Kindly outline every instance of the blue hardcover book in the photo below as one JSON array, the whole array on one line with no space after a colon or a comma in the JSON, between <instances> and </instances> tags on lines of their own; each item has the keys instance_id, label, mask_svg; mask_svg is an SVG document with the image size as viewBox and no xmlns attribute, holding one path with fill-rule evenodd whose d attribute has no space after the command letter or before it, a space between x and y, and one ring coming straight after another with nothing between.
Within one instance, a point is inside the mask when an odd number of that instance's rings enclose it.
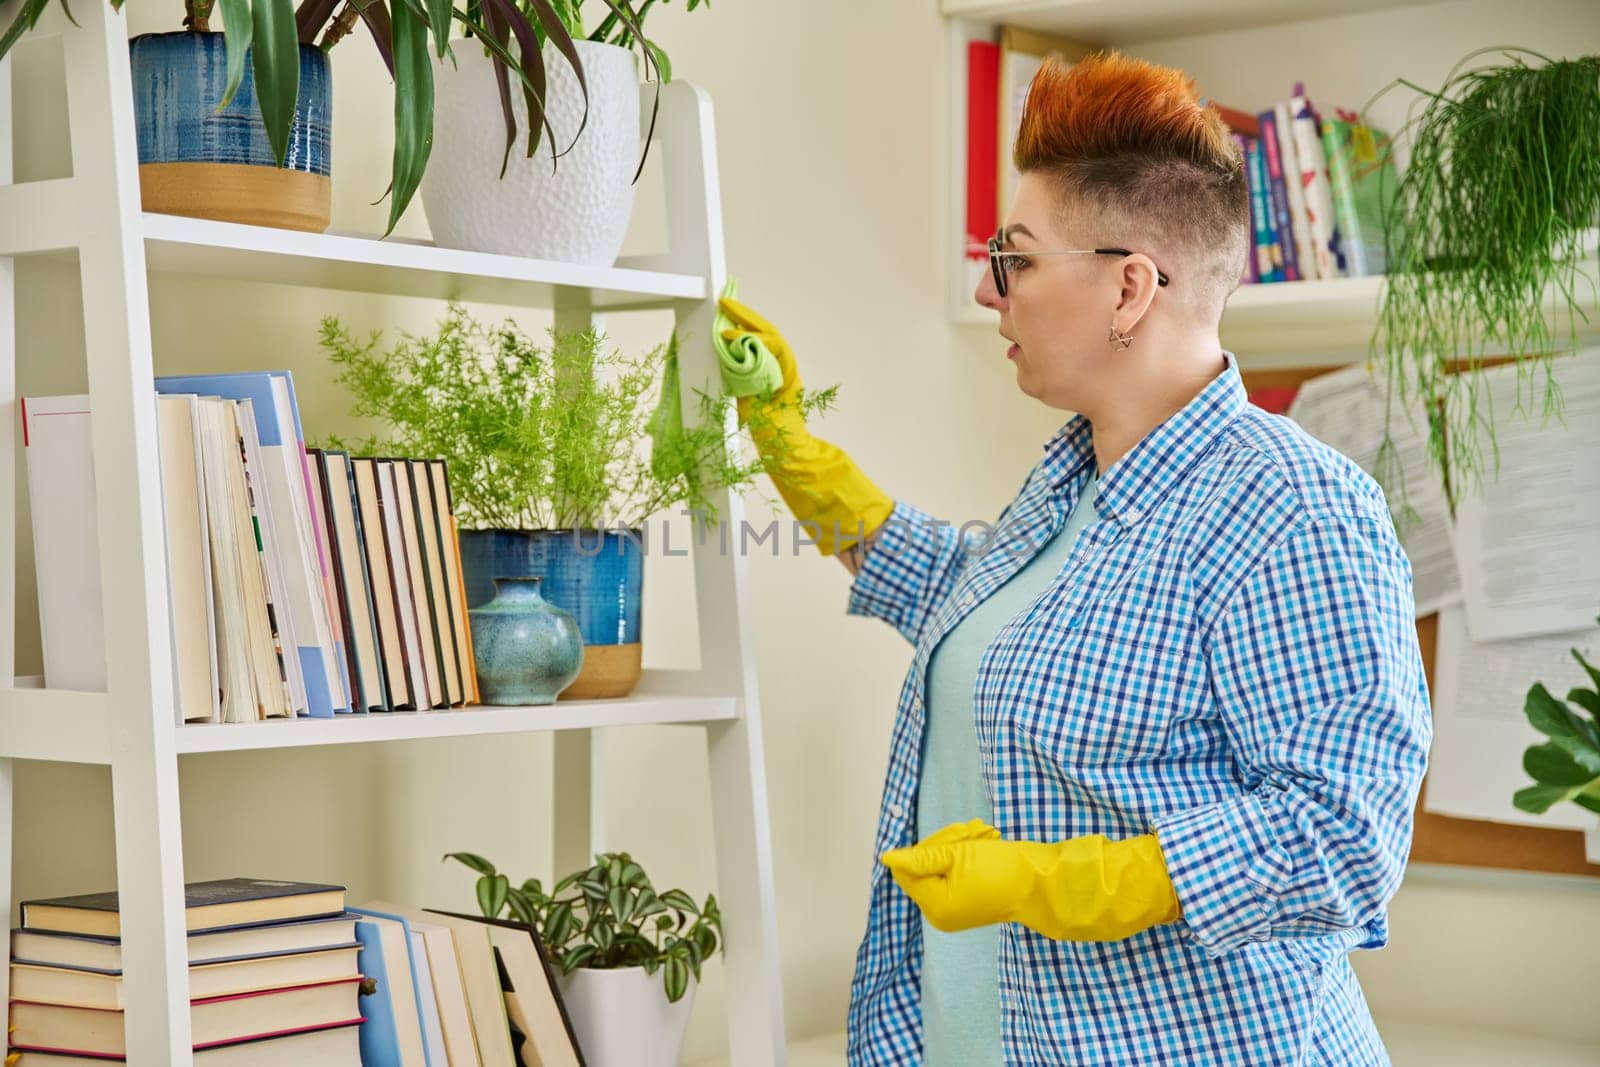
<instances>
[{"instance_id":1,"label":"blue hardcover book","mask_svg":"<svg viewBox=\"0 0 1600 1067\"><path fill-rule=\"evenodd\" d=\"M362 946L358 956L358 968L365 979L359 1001L359 1010L364 1019L360 1026L358 1038L363 1067L403 1067L392 996L387 979L388 971L379 924L359 919L356 924L357 937Z\"/></svg>"},{"instance_id":2,"label":"blue hardcover book","mask_svg":"<svg viewBox=\"0 0 1600 1067\"><path fill-rule=\"evenodd\" d=\"M1293 227L1293 221L1280 142L1281 134L1277 123L1275 110L1265 110L1258 115L1263 160L1267 174L1269 201L1282 257L1283 280L1294 281L1302 279Z\"/></svg>"},{"instance_id":3,"label":"blue hardcover book","mask_svg":"<svg viewBox=\"0 0 1600 1067\"><path fill-rule=\"evenodd\" d=\"M1249 169L1248 181L1258 280L1264 283L1284 281L1282 255L1270 205L1269 182L1261 145L1258 138L1247 143L1246 163Z\"/></svg>"},{"instance_id":4,"label":"blue hardcover book","mask_svg":"<svg viewBox=\"0 0 1600 1067\"><path fill-rule=\"evenodd\" d=\"M422 1062L428 1067L447 1067L433 1062L423 1028L422 995L418 982L418 969L411 957L411 933L408 921L400 915L361 907L351 907L349 911L375 919L391 920L400 934L386 946L382 944L383 924L359 919L356 928L363 947L360 957L360 970L364 977L374 980L381 987L373 996L383 995L387 998L382 1005L372 1005L387 1012L385 1025L373 1027L371 1059L368 1053L368 1027L364 1023L360 1034L363 1067L403 1065L402 1048L421 1048ZM395 989L388 976L397 971L405 976L408 988ZM362 997L362 1014L373 1020L375 1011L368 1010L368 999ZM376 945L369 968L368 949ZM390 948L396 953L396 960L387 959Z\"/></svg>"},{"instance_id":5,"label":"blue hardcover book","mask_svg":"<svg viewBox=\"0 0 1600 1067\"><path fill-rule=\"evenodd\" d=\"M353 710L343 648L329 614L325 585L329 574L313 524L320 522L320 511L310 505L315 498L291 376L285 371L162 377L155 379L158 394L193 394L251 401L263 460L263 489L268 498L271 528L261 533L270 539L283 566L279 631L286 629L295 649L295 664L308 715L324 718ZM274 589L275 604L281 590Z\"/></svg>"}]
</instances>

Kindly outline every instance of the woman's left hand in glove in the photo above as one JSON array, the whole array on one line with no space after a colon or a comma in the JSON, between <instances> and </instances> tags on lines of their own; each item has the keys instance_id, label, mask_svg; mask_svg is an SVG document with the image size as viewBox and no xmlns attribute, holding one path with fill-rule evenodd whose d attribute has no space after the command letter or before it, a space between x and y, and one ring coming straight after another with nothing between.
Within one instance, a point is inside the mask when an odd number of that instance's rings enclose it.
<instances>
[{"instance_id":1,"label":"woman's left hand in glove","mask_svg":"<svg viewBox=\"0 0 1600 1067\"><path fill-rule=\"evenodd\" d=\"M881 860L935 928L949 933L1001 922L1018 922L1054 940L1116 941L1180 917L1181 911L1156 835L1149 834L1114 842L1099 834L1050 843L1002 840L996 832L974 836L971 827L984 825L974 820L955 835L949 826L914 846L885 852Z\"/></svg>"}]
</instances>

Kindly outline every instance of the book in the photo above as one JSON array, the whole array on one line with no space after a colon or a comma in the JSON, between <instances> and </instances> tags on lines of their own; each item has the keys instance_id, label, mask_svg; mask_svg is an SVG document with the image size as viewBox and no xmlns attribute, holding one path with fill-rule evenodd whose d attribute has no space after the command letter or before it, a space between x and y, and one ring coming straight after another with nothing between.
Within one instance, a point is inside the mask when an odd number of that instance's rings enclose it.
<instances>
[{"instance_id":1,"label":"book","mask_svg":"<svg viewBox=\"0 0 1600 1067\"><path fill-rule=\"evenodd\" d=\"M447 926L419 917L414 910L407 917L414 935L420 938L425 948L447 1062L451 1064L477 1064L480 1058L460 962L454 946L454 937Z\"/></svg>"},{"instance_id":2,"label":"book","mask_svg":"<svg viewBox=\"0 0 1600 1067\"><path fill-rule=\"evenodd\" d=\"M1318 273L1302 180L1302 168L1293 129L1293 117L1288 100L1280 100L1274 105L1273 113L1284 186L1287 197L1289 219L1294 242L1296 264L1301 280L1318 280L1322 276ZM1296 94L1303 93L1303 87L1298 82L1295 87Z\"/></svg>"},{"instance_id":3,"label":"book","mask_svg":"<svg viewBox=\"0 0 1600 1067\"><path fill-rule=\"evenodd\" d=\"M329 947L310 952L273 954L193 965L188 968L189 994L191 999L239 994L260 990L332 981L360 973L357 957L359 942L353 941L346 945ZM123 974L20 963L14 960L10 968L12 998L44 1003L65 1004L116 1010L123 1008Z\"/></svg>"},{"instance_id":4,"label":"book","mask_svg":"<svg viewBox=\"0 0 1600 1067\"><path fill-rule=\"evenodd\" d=\"M444 1041L440 1006L437 1000L430 962L422 933L411 928L408 933L418 1001L418 1010L427 1061L432 1067L448 1067L449 1057Z\"/></svg>"},{"instance_id":5,"label":"book","mask_svg":"<svg viewBox=\"0 0 1600 1067\"><path fill-rule=\"evenodd\" d=\"M414 592L418 584L418 575L413 569L414 546L405 538L403 527L403 507L393 460L379 459L376 463L380 509L387 551L392 571L396 613L399 623L407 679L413 710L424 710L432 706L433 689L425 664L420 620Z\"/></svg>"},{"instance_id":6,"label":"book","mask_svg":"<svg viewBox=\"0 0 1600 1067\"><path fill-rule=\"evenodd\" d=\"M348 455L339 451L318 452L315 457L330 530L330 546L337 598L346 623L347 655L353 665L351 674L358 705L365 710L390 710L391 706L384 674L371 588L371 578L359 522L353 477Z\"/></svg>"},{"instance_id":7,"label":"book","mask_svg":"<svg viewBox=\"0 0 1600 1067\"><path fill-rule=\"evenodd\" d=\"M187 931L216 930L258 922L338 915L345 913L345 887L332 885L244 878L232 878L187 884L185 888ZM22 924L24 928L101 936L121 936L118 894L114 891L27 901L21 903Z\"/></svg>"},{"instance_id":8,"label":"book","mask_svg":"<svg viewBox=\"0 0 1600 1067\"><path fill-rule=\"evenodd\" d=\"M408 1067L430 1067L419 1009L420 1000L416 972L411 959L410 931L403 917L365 907L350 909L361 917L356 924L358 939L361 943L361 973L375 982L373 994L362 994L362 1013L368 1017L360 1035L364 1061Z\"/></svg>"},{"instance_id":9,"label":"book","mask_svg":"<svg viewBox=\"0 0 1600 1067\"><path fill-rule=\"evenodd\" d=\"M1389 134L1362 124L1356 115L1339 108L1337 116L1323 121L1323 141L1326 154L1336 221L1342 236L1349 276L1356 277L1386 273L1386 219L1398 189Z\"/></svg>"},{"instance_id":10,"label":"book","mask_svg":"<svg viewBox=\"0 0 1600 1067\"><path fill-rule=\"evenodd\" d=\"M378 628L390 710L416 708L416 696L411 690L404 635L400 622L398 599L380 490L377 463L374 459L353 457L350 462L357 491L356 503L369 569L369 587L373 595L375 621Z\"/></svg>"},{"instance_id":11,"label":"book","mask_svg":"<svg viewBox=\"0 0 1600 1067\"><path fill-rule=\"evenodd\" d=\"M262 535L273 544L281 575L281 626L292 638L291 677L301 678L309 715L326 718L349 708L340 648L327 612L324 576L311 519L303 434L288 371L158 377L154 383L159 393L191 393L249 402L256 416L255 427L262 455L260 490L266 497L263 508L268 521Z\"/></svg>"},{"instance_id":12,"label":"book","mask_svg":"<svg viewBox=\"0 0 1600 1067\"><path fill-rule=\"evenodd\" d=\"M355 943L353 914L343 914L299 920L244 924L213 931L189 931L186 937L187 957L190 965L229 961L344 946ZM98 971L104 973L121 974L122 963L120 938L18 928L11 930L11 957L13 962Z\"/></svg>"},{"instance_id":13,"label":"book","mask_svg":"<svg viewBox=\"0 0 1600 1067\"><path fill-rule=\"evenodd\" d=\"M989 266L987 242L998 230L999 130L1000 46L992 41L974 40L968 42L966 89L966 188L964 260L967 269L966 289L973 292Z\"/></svg>"},{"instance_id":14,"label":"book","mask_svg":"<svg viewBox=\"0 0 1600 1067\"><path fill-rule=\"evenodd\" d=\"M355 997L362 979L359 974L328 982L190 1001L192 1039L195 1048L351 1022L359 1018ZM69 1050L79 1054L126 1056L123 1012L71 1005L43 1004L13 998L10 1005L11 1046L23 1049Z\"/></svg>"},{"instance_id":15,"label":"book","mask_svg":"<svg viewBox=\"0 0 1600 1067\"><path fill-rule=\"evenodd\" d=\"M511 1043L510 1022L500 984L494 946L484 925L446 913L406 907L385 901L370 901L370 905L386 912L433 923L448 928L452 937L482 1067L517 1067L519 1061Z\"/></svg>"},{"instance_id":16,"label":"book","mask_svg":"<svg viewBox=\"0 0 1600 1067\"><path fill-rule=\"evenodd\" d=\"M1247 141L1246 156L1253 236L1253 245L1257 263L1258 280L1264 284L1284 280L1282 253L1273 216L1268 176L1264 160L1264 151L1259 140Z\"/></svg>"},{"instance_id":17,"label":"book","mask_svg":"<svg viewBox=\"0 0 1600 1067\"><path fill-rule=\"evenodd\" d=\"M362 1067L357 1036L360 1018L285 1034L254 1037L195 1050L192 1058L198 1067ZM122 1055L79 1055L67 1050L29 1049L16 1051L7 1060L8 1067L105 1067L107 1063L126 1062Z\"/></svg>"},{"instance_id":18,"label":"book","mask_svg":"<svg viewBox=\"0 0 1600 1067\"><path fill-rule=\"evenodd\" d=\"M466 705L480 703L471 643L458 528L455 520L446 462L432 459L427 463L432 484L436 519L439 525L438 533L443 547L446 593L451 605L451 621Z\"/></svg>"},{"instance_id":19,"label":"book","mask_svg":"<svg viewBox=\"0 0 1600 1067\"><path fill-rule=\"evenodd\" d=\"M1275 112L1269 108L1259 114L1261 134L1260 139L1265 175L1264 185L1268 195L1268 203L1273 221L1278 252L1281 262L1282 280L1293 281L1301 280L1291 208L1284 176L1282 149Z\"/></svg>"},{"instance_id":20,"label":"book","mask_svg":"<svg viewBox=\"0 0 1600 1067\"><path fill-rule=\"evenodd\" d=\"M23 398L20 407L29 491L45 684L52 688L105 692L106 684L104 619L89 403L88 395Z\"/></svg>"},{"instance_id":21,"label":"book","mask_svg":"<svg viewBox=\"0 0 1600 1067\"><path fill-rule=\"evenodd\" d=\"M438 516L433 496L433 487L427 461L412 460L405 463L411 482L411 494L414 517L417 524L435 645L438 655L444 706L461 706L465 700L465 693L456 646L451 604L446 587L443 547Z\"/></svg>"},{"instance_id":22,"label":"book","mask_svg":"<svg viewBox=\"0 0 1600 1067\"><path fill-rule=\"evenodd\" d=\"M489 927L490 936L512 985L509 999L519 1007L525 1033L534 1059L544 1067L584 1067L584 1059L549 958L535 928L519 921L463 913L437 912L460 920L476 922Z\"/></svg>"},{"instance_id":23,"label":"book","mask_svg":"<svg viewBox=\"0 0 1600 1067\"><path fill-rule=\"evenodd\" d=\"M1296 95L1289 102L1296 151L1318 277L1328 279L1345 276L1347 268L1334 214L1331 187L1328 177L1326 152L1320 134L1321 118L1305 95Z\"/></svg>"},{"instance_id":24,"label":"book","mask_svg":"<svg viewBox=\"0 0 1600 1067\"><path fill-rule=\"evenodd\" d=\"M216 665L216 635L208 529L204 504L203 465L200 452L200 419L197 398L189 395L158 396L158 434L161 456L165 544L171 604L176 709L178 721L221 721L221 697Z\"/></svg>"}]
</instances>

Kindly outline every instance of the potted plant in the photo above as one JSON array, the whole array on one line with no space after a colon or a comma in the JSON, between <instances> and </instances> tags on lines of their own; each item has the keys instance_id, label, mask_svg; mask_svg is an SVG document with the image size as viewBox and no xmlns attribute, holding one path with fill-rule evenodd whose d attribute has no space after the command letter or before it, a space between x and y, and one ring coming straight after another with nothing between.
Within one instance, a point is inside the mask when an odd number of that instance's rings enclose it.
<instances>
[{"instance_id":1,"label":"potted plant","mask_svg":"<svg viewBox=\"0 0 1600 1067\"><path fill-rule=\"evenodd\" d=\"M484 916L498 919L504 913L536 930L559 974L557 978L584 1060L592 1067L674 1067L704 962L720 950L722 930L715 896L708 894L702 907L679 888L658 894L644 870L627 852L596 854L594 866L567 874L546 893L537 878L515 885L482 856L458 851L446 855L477 872L476 898Z\"/></svg>"},{"instance_id":2,"label":"potted plant","mask_svg":"<svg viewBox=\"0 0 1600 1067\"><path fill-rule=\"evenodd\" d=\"M378 333L363 341L351 337L333 317L322 321L321 346L354 397L353 415L381 420L387 431L379 438L346 444L335 438L329 445L365 454L422 456L445 459L451 476L469 608L492 599L494 578L542 576L542 597L576 618L584 641L582 671L559 698L624 697L641 676L640 614L645 520L679 506L719 517L708 496L716 490L749 488L763 468L761 459L730 448L725 433L732 397L698 390L698 420L685 425L680 406L675 339L640 356L624 355L593 330L565 334L552 330L543 344L509 320L493 326L477 322L458 304L451 304L433 335L403 337L385 352ZM801 397L807 412L828 405L832 389Z\"/></svg>"},{"instance_id":3,"label":"potted plant","mask_svg":"<svg viewBox=\"0 0 1600 1067\"><path fill-rule=\"evenodd\" d=\"M1430 450L1451 509L1470 483L1480 484L1485 440L1493 451L1493 423L1481 405L1483 356L1493 347L1512 354L1525 373L1546 372L1544 415L1560 412L1559 390L1550 372L1550 357L1576 350L1580 293L1594 287L1579 285L1580 269L1596 260L1596 228L1600 223L1600 156L1594 152L1592 131L1600 127L1600 55L1558 61L1523 49L1499 48L1474 51L1460 61L1436 91L1399 78L1373 99L1402 84L1424 95L1426 107L1400 131L1410 135L1411 153L1386 222L1387 279L1380 320L1371 345L1371 358L1404 401L1415 396L1428 413ZM1546 309L1550 293L1557 294L1555 316L1566 328L1551 332ZM1463 68L1488 51L1502 53L1504 62ZM1392 453L1395 444L1385 435L1384 453Z\"/></svg>"},{"instance_id":4,"label":"potted plant","mask_svg":"<svg viewBox=\"0 0 1600 1067\"><path fill-rule=\"evenodd\" d=\"M439 245L604 267L613 265L626 237L635 189L652 139L661 83L671 79L671 64L666 52L642 34L644 21L656 0L618 1L590 33L583 31L583 0L554 0L553 5L575 53L569 63L558 62L568 46L558 37L546 37L547 23L534 22L535 35L518 37L523 65L532 70L541 49L549 80L538 89L544 103L541 121L535 91L509 92L506 69L495 62L495 41L458 42L455 65L441 70L438 88L438 164L430 169L421 190L434 241ZM640 150L639 65L658 73L649 129ZM493 10L485 3L485 22L498 34L503 48L510 40L504 23L488 19ZM526 133L526 153L513 157L520 130ZM498 113L484 102L498 92L502 106ZM503 0L503 7L528 6L528 0ZM687 0L687 10L694 11L704 0Z\"/></svg>"},{"instance_id":5,"label":"potted plant","mask_svg":"<svg viewBox=\"0 0 1600 1067\"><path fill-rule=\"evenodd\" d=\"M1529 747L1524 754L1524 768L1536 783L1517 791L1512 801L1518 809L1539 815L1558 803L1571 802L1600 815L1600 669L1589 663L1576 647L1571 653L1588 675L1593 688L1576 687L1568 692L1565 703L1553 696L1541 682L1533 685L1527 693L1524 711L1530 724L1549 740Z\"/></svg>"},{"instance_id":6,"label":"potted plant","mask_svg":"<svg viewBox=\"0 0 1600 1067\"><path fill-rule=\"evenodd\" d=\"M325 53L361 23L385 62L395 84L395 139L387 236L410 203L428 165L434 137L434 65L452 55L450 36L454 22L489 43L502 86L515 74L535 129L543 122L544 55L536 48L515 54L497 42L548 33L556 66L571 64L566 73L582 83L581 61L556 10L571 0L475 0L464 10L439 0L222 0L226 34L209 32L215 0L186 0L185 31L137 37L130 42L144 206L149 210L317 231L327 227L331 200L330 167L331 78ZM20 10L0 38L0 59L35 24L51 0L21 0ZM637 26L627 0L604 0L622 26ZM511 101L499 94L509 122Z\"/></svg>"}]
</instances>

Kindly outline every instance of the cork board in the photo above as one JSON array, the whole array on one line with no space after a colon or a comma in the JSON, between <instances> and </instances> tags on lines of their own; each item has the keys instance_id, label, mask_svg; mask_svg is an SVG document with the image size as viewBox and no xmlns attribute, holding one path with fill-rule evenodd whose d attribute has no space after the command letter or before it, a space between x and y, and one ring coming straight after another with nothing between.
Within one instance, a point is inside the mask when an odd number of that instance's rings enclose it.
<instances>
[{"instance_id":1,"label":"cork board","mask_svg":"<svg viewBox=\"0 0 1600 1067\"><path fill-rule=\"evenodd\" d=\"M1583 831L1550 827L1525 826L1446 816L1424 810L1427 784L1425 779L1416 806L1411 862L1600 877L1600 865L1586 862ZM1323 366L1240 372L1242 380L1252 396L1262 396L1263 406L1280 411L1285 392L1308 378L1340 368ZM1434 692L1434 664L1436 649L1437 615L1429 615L1417 620L1417 633L1430 693Z\"/></svg>"}]
</instances>

